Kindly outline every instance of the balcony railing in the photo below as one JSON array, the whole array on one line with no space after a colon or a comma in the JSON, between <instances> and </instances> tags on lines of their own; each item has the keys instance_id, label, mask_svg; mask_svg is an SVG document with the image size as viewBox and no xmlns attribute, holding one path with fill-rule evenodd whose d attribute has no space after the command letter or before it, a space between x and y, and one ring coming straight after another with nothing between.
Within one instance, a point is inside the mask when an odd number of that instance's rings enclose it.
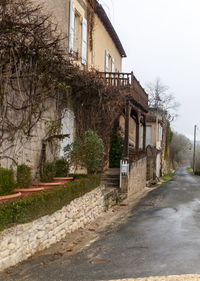
<instances>
[{"instance_id":1,"label":"balcony railing","mask_svg":"<svg viewBox=\"0 0 200 281\"><path fill-rule=\"evenodd\" d=\"M130 93L134 100L141 105L142 105L143 108L147 109L148 107L148 96L145 91L142 87L139 82L134 75L133 72L129 73L108 72L107 72L98 72L99 76L105 81L107 85L123 89L130 89Z\"/></svg>"}]
</instances>

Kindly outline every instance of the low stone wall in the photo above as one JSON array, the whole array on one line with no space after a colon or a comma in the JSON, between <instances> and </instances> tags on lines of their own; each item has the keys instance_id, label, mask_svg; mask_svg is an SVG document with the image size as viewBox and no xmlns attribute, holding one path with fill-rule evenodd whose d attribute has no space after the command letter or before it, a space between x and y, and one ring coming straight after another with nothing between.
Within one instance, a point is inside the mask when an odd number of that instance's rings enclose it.
<instances>
[{"instance_id":1,"label":"low stone wall","mask_svg":"<svg viewBox=\"0 0 200 281\"><path fill-rule=\"evenodd\" d=\"M30 223L15 226L0 232L0 271L17 264L31 256L35 253L49 247L54 243L58 242L68 234L94 221L97 217L101 216L104 211L114 204L116 195L115 192L107 192L104 186L101 186L81 197L74 200L68 205L64 207L60 210L49 216L45 216ZM112 200L109 199L113 196Z\"/></svg>"},{"instance_id":2,"label":"low stone wall","mask_svg":"<svg viewBox=\"0 0 200 281\"><path fill-rule=\"evenodd\" d=\"M143 189L146 185L146 177L147 161L146 157L132 163L130 168L130 172L128 188L128 193L135 193Z\"/></svg>"}]
</instances>

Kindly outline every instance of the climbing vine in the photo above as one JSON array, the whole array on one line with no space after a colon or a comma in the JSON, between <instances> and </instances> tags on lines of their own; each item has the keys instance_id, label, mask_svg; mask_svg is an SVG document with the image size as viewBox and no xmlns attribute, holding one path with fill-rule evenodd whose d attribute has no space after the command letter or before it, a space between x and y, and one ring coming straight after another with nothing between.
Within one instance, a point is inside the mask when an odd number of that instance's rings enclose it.
<instances>
[{"instance_id":1,"label":"climbing vine","mask_svg":"<svg viewBox=\"0 0 200 281\"><path fill-rule=\"evenodd\" d=\"M70 103L73 109L76 121L77 137L81 135L90 128L94 131L103 139L106 148L106 155L109 155L110 136L112 135L115 121L120 115L126 99L124 92L108 86L105 83L96 72L91 72L83 71L69 61L61 48L63 40L59 34L56 25L54 25L48 15L43 15L41 6L33 6L30 0L0 0L0 104L0 158L12 158L8 152L12 149L13 161L17 163L16 140L23 146L22 139L26 138L27 140L34 136L34 130L40 122L44 122L46 133L43 143L56 138L62 139L60 123L64 113ZM94 25L94 11L91 10L90 19L90 44L92 49L92 36ZM49 120L46 116L48 112L52 107L54 112L53 121Z\"/></svg>"}]
</instances>

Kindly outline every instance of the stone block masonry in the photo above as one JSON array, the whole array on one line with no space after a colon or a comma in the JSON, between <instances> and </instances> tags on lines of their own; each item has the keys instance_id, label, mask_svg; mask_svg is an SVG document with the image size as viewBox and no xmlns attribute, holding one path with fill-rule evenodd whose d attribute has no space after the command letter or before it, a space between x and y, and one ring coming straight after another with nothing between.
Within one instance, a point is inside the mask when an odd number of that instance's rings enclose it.
<instances>
[{"instance_id":1,"label":"stone block masonry","mask_svg":"<svg viewBox=\"0 0 200 281\"><path fill-rule=\"evenodd\" d=\"M37 252L49 247L53 244L60 241L62 239L68 234L90 223L100 216L115 202L116 192L107 192L104 186L101 186L77 199L73 200L69 205L65 206L60 210L51 215L44 216L32 222L15 226L0 232L0 271L1 271L22 261L25 260ZM111 201L109 196L113 197Z\"/></svg>"},{"instance_id":2,"label":"stone block masonry","mask_svg":"<svg viewBox=\"0 0 200 281\"><path fill-rule=\"evenodd\" d=\"M146 175L147 165L147 161L146 157L132 163L130 167L130 172L128 189L128 193L135 193L142 190L146 185Z\"/></svg>"}]
</instances>

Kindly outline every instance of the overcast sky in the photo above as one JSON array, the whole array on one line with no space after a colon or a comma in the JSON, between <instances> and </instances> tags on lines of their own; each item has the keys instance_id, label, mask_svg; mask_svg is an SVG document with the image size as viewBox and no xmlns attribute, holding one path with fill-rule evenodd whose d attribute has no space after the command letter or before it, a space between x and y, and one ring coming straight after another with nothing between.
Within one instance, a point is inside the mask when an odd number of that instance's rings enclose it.
<instances>
[{"instance_id":1,"label":"overcast sky","mask_svg":"<svg viewBox=\"0 0 200 281\"><path fill-rule=\"evenodd\" d=\"M154 82L157 77L161 78L162 83L169 86L171 92L175 95L176 99L181 105L178 110L179 118L173 123L174 130L184 134L193 139L193 129L195 124L200 125L200 23L200 0L100 0L109 16L118 34L127 54L127 58L123 62L123 71L127 72L133 71L144 88L147 82Z\"/></svg>"}]
</instances>

